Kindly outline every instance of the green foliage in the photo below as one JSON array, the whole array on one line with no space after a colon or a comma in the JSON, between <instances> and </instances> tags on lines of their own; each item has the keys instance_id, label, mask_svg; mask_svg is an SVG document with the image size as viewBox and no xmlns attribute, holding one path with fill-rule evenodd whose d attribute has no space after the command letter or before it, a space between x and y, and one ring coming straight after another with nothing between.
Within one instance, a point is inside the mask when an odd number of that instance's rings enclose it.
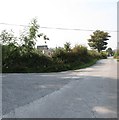
<instances>
[{"instance_id":1,"label":"green foliage","mask_svg":"<svg viewBox=\"0 0 119 120\"><path fill-rule=\"evenodd\" d=\"M109 56L113 56L114 52L113 52L112 48L108 48L106 51L108 55Z\"/></svg>"},{"instance_id":2,"label":"green foliage","mask_svg":"<svg viewBox=\"0 0 119 120\"><path fill-rule=\"evenodd\" d=\"M29 39L33 41L35 38L36 40L36 33L38 32L39 26L37 23L37 20L35 19L33 19L30 24L28 38L29 36Z\"/></svg>"},{"instance_id":3,"label":"green foliage","mask_svg":"<svg viewBox=\"0 0 119 120\"><path fill-rule=\"evenodd\" d=\"M35 19L33 19L30 24L29 27L28 32L26 34L22 34L20 39L23 44L22 43L22 48L23 52L30 52L34 50L36 42L37 32L38 34L39 25L37 24L37 20Z\"/></svg>"},{"instance_id":4,"label":"green foliage","mask_svg":"<svg viewBox=\"0 0 119 120\"><path fill-rule=\"evenodd\" d=\"M104 53L99 53L95 51L88 51L87 48L79 45L77 48L76 46L70 51L72 52L68 52L63 48L56 48L54 51L54 55L53 53L52 58L42 55L41 55L37 52L35 50L29 53L29 52L22 54L21 53L20 47L14 46L11 47L11 46L4 45L3 48L3 54L6 54L6 56L3 56L3 72L56 72L73 69L77 69L89 66L93 64L99 59L103 58L105 58L100 55Z\"/></svg>"},{"instance_id":5,"label":"green foliage","mask_svg":"<svg viewBox=\"0 0 119 120\"><path fill-rule=\"evenodd\" d=\"M21 57L19 53L20 52L15 52L15 53L11 55L10 54L8 58L4 59L3 66L3 71L8 72L42 72L45 68L46 70L46 67L52 64L52 59L43 55L40 55L36 53L32 52L33 53L29 53L23 54Z\"/></svg>"},{"instance_id":6,"label":"green foliage","mask_svg":"<svg viewBox=\"0 0 119 120\"><path fill-rule=\"evenodd\" d=\"M98 51L93 50L89 50L88 52L89 56L90 56L95 59L95 58L100 59L100 53L96 52Z\"/></svg>"},{"instance_id":7,"label":"green foliage","mask_svg":"<svg viewBox=\"0 0 119 120\"><path fill-rule=\"evenodd\" d=\"M100 59L106 59L107 57L107 53L103 51L100 52L100 53L94 50L90 50L89 52L88 50L88 53L94 60L95 58L99 60Z\"/></svg>"},{"instance_id":8,"label":"green foliage","mask_svg":"<svg viewBox=\"0 0 119 120\"><path fill-rule=\"evenodd\" d=\"M35 44L38 31L39 26L36 19L33 19L29 26L28 31L21 35L19 39L21 40L21 44L18 44L18 39L15 37L14 36L13 32L8 32L5 30L2 31L0 35L0 37L2 45L2 64L3 72L29 72L33 69L38 67L41 72L42 67L43 68L48 65L50 61L51 64L51 60L48 58L44 56L40 56L35 48Z\"/></svg>"},{"instance_id":9,"label":"green foliage","mask_svg":"<svg viewBox=\"0 0 119 120\"><path fill-rule=\"evenodd\" d=\"M68 42L67 41L64 45L64 49L68 52L72 51L71 50L71 44Z\"/></svg>"},{"instance_id":10,"label":"green foliage","mask_svg":"<svg viewBox=\"0 0 119 120\"><path fill-rule=\"evenodd\" d=\"M117 49L114 54L114 58L119 59L119 49Z\"/></svg>"},{"instance_id":11,"label":"green foliage","mask_svg":"<svg viewBox=\"0 0 119 120\"><path fill-rule=\"evenodd\" d=\"M13 44L17 44L16 40L16 36L15 38L14 35L13 31L7 32L9 31L3 30L0 35L0 40L3 45L5 44L6 45Z\"/></svg>"},{"instance_id":12,"label":"green foliage","mask_svg":"<svg viewBox=\"0 0 119 120\"><path fill-rule=\"evenodd\" d=\"M107 43L108 45L107 40L110 40L108 38L109 36L110 38L109 33L103 31L97 30L94 32L93 31L93 36L92 34L90 39L88 39L89 44L88 42L88 44L91 48L99 50L97 51L99 52L106 49L107 47Z\"/></svg>"},{"instance_id":13,"label":"green foliage","mask_svg":"<svg viewBox=\"0 0 119 120\"><path fill-rule=\"evenodd\" d=\"M105 57L101 55L102 54L95 51L91 51L87 50L88 49L84 46L80 45L76 45L70 52L68 52L63 48L58 48L54 50L53 59L53 60L55 64L56 65L52 66L53 68L54 70L59 71L66 70L66 69L68 70L73 69L77 69L92 65L93 64L99 59L100 59ZM63 66L63 68L61 67L59 66ZM53 69L50 67L51 69L49 70Z\"/></svg>"},{"instance_id":14,"label":"green foliage","mask_svg":"<svg viewBox=\"0 0 119 120\"><path fill-rule=\"evenodd\" d=\"M81 45L75 45L75 47L71 50L75 53L76 53L80 55L87 55L87 48Z\"/></svg>"},{"instance_id":15,"label":"green foliage","mask_svg":"<svg viewBox=\"0 0 119 120\"><path fill-rule=\"evenodd\" d=\"M101 52L99 53L93 50L89 51L86 47L81 45L77 45L73 48L71 50L71 44L68 42L65 43L63 48L59 47L59 48L54 49L53 53L51 57L46 56L41 53L35 48L36 40L37 37L41 37L41 35L44 39L45 40L49 40L49 38L44 34L43 33L39 34L38 31L39 26L36 19L33 19L30 24L28 30L27 30L22 34L21 35L19 39L16 37L15 37L13 32L8 32L5 30L1 32L0 37L2 45L2 66L3 72L9 72L13 73L15 72L19 73L24 72L24 73L33 72L55 72L74 69L77 69L89 66L93 64L99 59L106 58L106 54L105 52ZM18 42L16 42L20 40L21 41L20 45Z\"/></svg>"},{"instance_id":16,"label":"green foliage","mask_svg":"<svg viewBox=\"0 0 119 120\"><path fill-rule=\"evenodd\" d=\"M103 59L107 59L107 53L105 51L101 51L100 55L101 57L99 58Z\"/></svg>"}]
</instances>

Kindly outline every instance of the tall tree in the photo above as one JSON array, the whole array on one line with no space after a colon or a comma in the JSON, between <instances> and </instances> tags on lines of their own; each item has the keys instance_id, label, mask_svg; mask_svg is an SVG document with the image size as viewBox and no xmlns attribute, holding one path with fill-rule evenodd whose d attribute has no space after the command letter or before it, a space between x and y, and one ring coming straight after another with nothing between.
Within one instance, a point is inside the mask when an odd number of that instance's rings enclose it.
<instances>
[{"instance_id":1,"label":"tall tree","mask_svg":"<svg viewBox=\"0 0 119 120\"><path fill-rule=\"evenodd\" d=\"M39 25L37 24L37 20L35 19L33 19L30 24L28 29L27 33L21 35L21 38L20 38L23 43L22 48L23 46L25 50L29 52L33 50L35 48L37 33L38 33Z\"/></svg>"},{"instance_id":2,"label":"tall tree","mask_svg":"<svg viewBox=\"0 0 119 120\"><path fill-rule=\"evenodd\" d=\"M109 57L111 55L112 56L114 52L113 52L112 48L108 48L106 51L108 54Z\"/></svg>"},{"instance_id":3,"label":"tall tree","mask_svg":"<svg viewBox=\"0 0 119 120\"><path fill-rule=\"evenodd\" d=\"M94 31L96 32L92 32L94 33L92 34L90 39L88 39L89 44L88 42L88 44L91 48L99 50L97 51L99 52L106 49L107 47L107 43L108 45L107 40L109 40L108 37L112 37L108 35L110 34L107 32L102 31L98 30Z\"/></svg>"}]
</instances>

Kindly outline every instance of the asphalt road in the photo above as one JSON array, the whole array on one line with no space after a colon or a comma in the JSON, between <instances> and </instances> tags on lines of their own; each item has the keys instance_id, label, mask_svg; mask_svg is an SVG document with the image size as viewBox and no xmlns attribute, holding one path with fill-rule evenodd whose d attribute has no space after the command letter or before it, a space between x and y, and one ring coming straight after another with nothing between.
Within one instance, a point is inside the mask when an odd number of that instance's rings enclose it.
<instances>
[{"instance_id":1,"label":"asphalt road","mask_svg":"<svg viewBox=\"0 0 119 120\"><path fill-rule=\"evenodd\" d=\"M96 65L90 67L85 69L55 73L47 73L41 74L43 73L21 74L3 74L2 87L2 109L3 117L7 118L116 118L117 116L117 64L116 60L115 60L111 58L107 59L98 61Z\"/></svg>"}]
</instances>

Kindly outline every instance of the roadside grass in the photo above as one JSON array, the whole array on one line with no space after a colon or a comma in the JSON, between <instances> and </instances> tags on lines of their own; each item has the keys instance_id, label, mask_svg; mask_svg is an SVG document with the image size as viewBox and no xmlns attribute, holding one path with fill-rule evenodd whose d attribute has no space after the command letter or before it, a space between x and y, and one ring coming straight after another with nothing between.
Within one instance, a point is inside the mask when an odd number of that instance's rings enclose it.
<instances>
[{"instance_id":1,"label":"roadside grass","mask_svg":"<svg viewBox=\"0 0 119 120\"><path fill-rule=\"evenodd\" d=\"M78 62L73 64L59 64L51 66L46 68L43 72L59 72L64 71L73 70L80 69L92 66L92 65L97 64L95 63L99 60L98 59L94 59L86 63L81 62L83 63L79 62L78 64Z\"/></svg>"},{"instance_id":2,"label":"roadside grass","mask_svg":"<svg viewBox=\"0 0 119 120\"><path fill-rule=\"evenodd\" d=\"M92 60L88 61L90 62L85 63L81 62L77 62L72 64L53 64L49 66L45 66L41 68L31 67L33 68L28 68L27 67L25 68L20 67L22 68L18 67L20 68L13 68L10 70L11 69L6 70L8 69L3 70L3 73L15 73L17 70L17 73L45 73L58 72L72 70L80 69L92 66L93 65L98 61L98 59L94 59Z\"/></svg>"},{"instance_id":3,"label":"roadside grass","mask_svg":"<svg viewBox=\"0 0 119 120\"><path fill-rule=\"evenodd\" d=\"M97 64L95 63L99 60L95 59L93 60L88 63L81 65L80 65L76 68L73 70L77 69L80 69L92 66L92 65Z\"/></svg>"}]
</instances>

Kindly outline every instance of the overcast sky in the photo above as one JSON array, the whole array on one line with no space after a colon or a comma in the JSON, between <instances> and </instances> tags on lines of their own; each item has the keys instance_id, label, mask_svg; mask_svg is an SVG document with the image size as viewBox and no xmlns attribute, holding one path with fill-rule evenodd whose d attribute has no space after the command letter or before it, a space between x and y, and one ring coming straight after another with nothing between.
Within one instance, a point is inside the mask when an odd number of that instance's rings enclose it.
<instances>
[{"instance_id":1,"label":"overcast sky","mask_svg":"<svg viewBox=\"0 0 119 120\"><path fill-rule=\"evenodd\" d=\"M28 25L32 18L37 18L38 20L38 24L42 27L54 27L69 28L73 29L75 28L79 29L94 30L107 30L116 31L117 29L117 1L119 0L0 0L0 23L4 23ZM76 44L80 44L84 45L88 47L87 41L92 33L92 31L80 31L66 30L46 29L41 29L40 27L39 32L45 33L50 39L49 43L47 41L48 47L53 47L60 46L62 47L65 42L70 42L73 47ZM117 33L115 32L109 32L111 36L112 36L108 42L108 47L113 47L111 48L115 49L117 45ZM18 34L24 29L24 27L16 26L14 26L0 25L0 30L6 29L10 30L11 29ZM43 39L38 39L37 45L45 44L44 43Z\"/></svg>"}]
</instances>

